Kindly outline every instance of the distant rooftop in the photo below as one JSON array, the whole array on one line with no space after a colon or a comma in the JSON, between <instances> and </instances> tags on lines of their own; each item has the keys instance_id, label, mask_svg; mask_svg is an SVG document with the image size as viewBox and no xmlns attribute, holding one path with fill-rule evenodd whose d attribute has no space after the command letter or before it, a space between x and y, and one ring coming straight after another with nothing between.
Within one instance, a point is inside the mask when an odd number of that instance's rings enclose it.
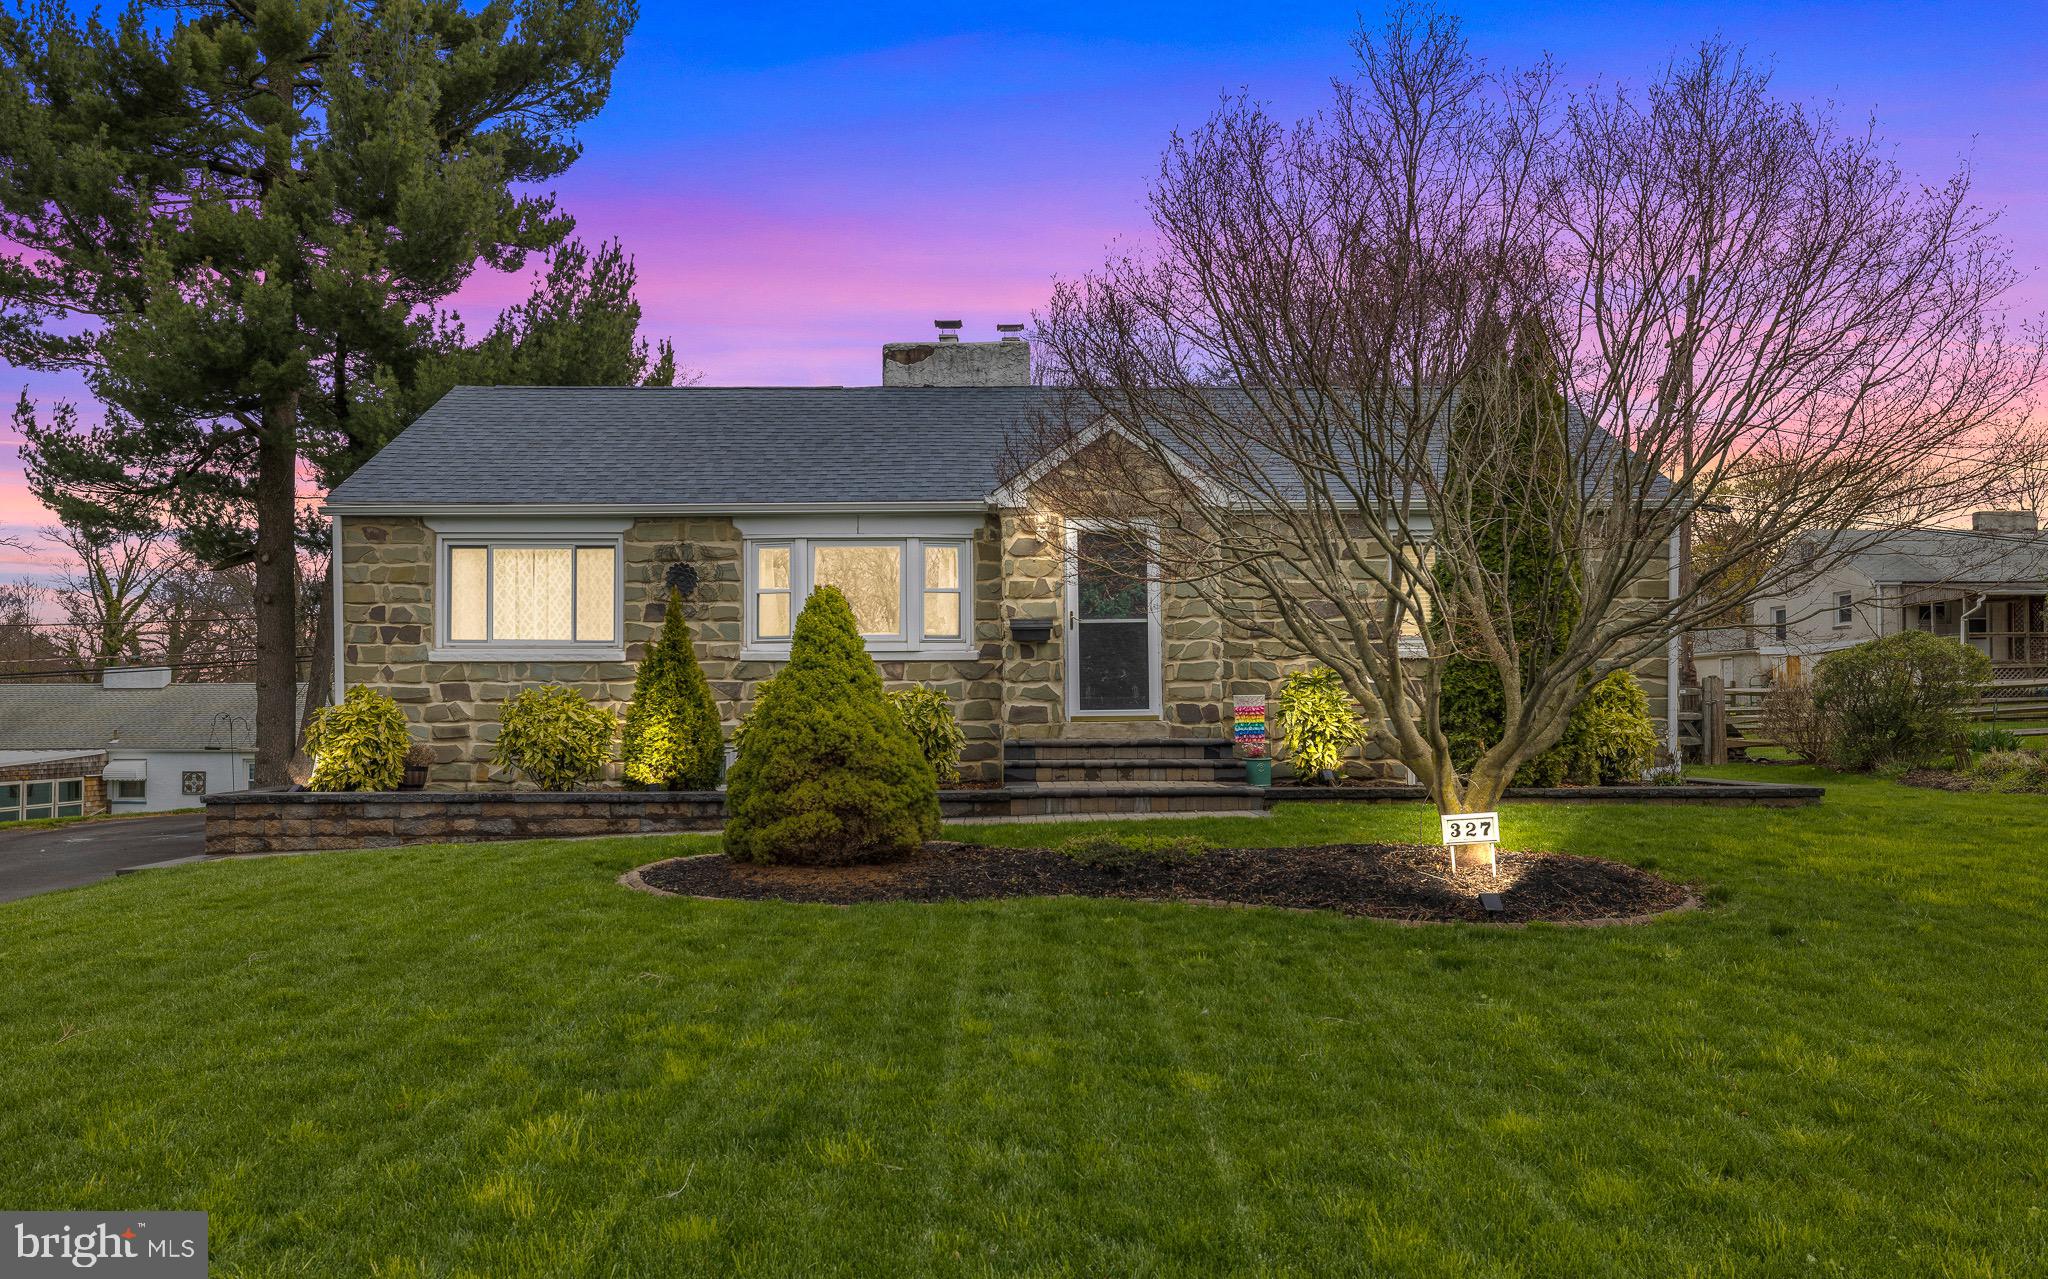
<instances>
[{"instance_id":1,"label":"distant rooftop","mask_svg":"<svg viewBox=\"0 0 2048 1279\"><path fill-rule=\"evenodd\" d=\"M156 687L124 688L79 684L0 684L0 751L159 750L253 750L257 689L249 683L177 683Z\"/></svg>"}]
</instances>

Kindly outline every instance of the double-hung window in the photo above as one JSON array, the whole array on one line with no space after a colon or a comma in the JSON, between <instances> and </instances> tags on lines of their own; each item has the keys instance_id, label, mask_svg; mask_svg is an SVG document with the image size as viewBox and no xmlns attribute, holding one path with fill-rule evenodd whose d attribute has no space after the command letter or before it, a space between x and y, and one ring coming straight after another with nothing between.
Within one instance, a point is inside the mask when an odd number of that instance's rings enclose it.
<instances>
[{"instance_id":1,"label":"double-hung window","mask_svg":"<svg viewBox=\"0 0 2048 1279\"><path fill-rule=\"evenodd\" d=\"M621 625L622 529L568 526L550 529L536 526L522 529L439 527L437 548L436 637L433 660L462 660L474 658L615 659L622 654Z\"/></svg>"},{"instance_id":2,"label":"double-hung window","mask_svg":"<svg viewBox=\"0 0 2048 1279\"><path fill-rule=\"evenodd\" d=\"M1854 615L1853 595L1849 592L1839 592L1834 594L1834 625L1837 629L1849 627L1853 623Z\"/></svg>"},{"instance_id":3,"label":"double-hung window","mask_svg":"<svg viewBox=\"0 0 2048 1279\"><path fill-rule=\"evenodd\" d=\"M815 520L809 526L772 520L754 521L745 542L747 648L770 659L786 649L803 602L816 587L830 585L844 593L868 648L878 654L961 656L972 644L972 531L965 525L928 527L900 536L874 536L870 531L880 520ZM787 526L791 535L776 536Z\"/></svg>"}]
</instances>

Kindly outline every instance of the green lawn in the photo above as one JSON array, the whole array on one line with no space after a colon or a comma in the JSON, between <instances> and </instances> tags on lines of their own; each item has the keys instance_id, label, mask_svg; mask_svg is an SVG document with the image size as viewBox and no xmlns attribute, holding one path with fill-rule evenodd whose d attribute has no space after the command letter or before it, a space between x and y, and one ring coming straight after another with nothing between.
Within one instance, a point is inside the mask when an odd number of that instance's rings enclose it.
<instances>
[{"instance_id":1,"label":"green lawn","mask_svg":"<svg viewBox=\"0 0 2048 1279\"><path fill-rule=\"evenodd\" d=\"M2048 1269L2047 799L1912 791L1882 782L1832 778L1826 805L1805 811L1537 806L1508 811L1511 843L1611 855L1709 886L1714 908L1631 929L1422 928L1272 911L1061 900L845 909L658 899L613 884L627 867L707 840L616 840L326 854L159 871L0 907L0 1200L12 1208L207 1208L218 1276L794 1274L2021 1275ZM1286 807L1272 820L1177 824L1236 842L1419 837L1428 819L1419 807ZM1048 841L1068 827L971 828L978 840ZM1780 781L1814 776L1781 766L1726 771Z\"/></svg>"}]
</instances>

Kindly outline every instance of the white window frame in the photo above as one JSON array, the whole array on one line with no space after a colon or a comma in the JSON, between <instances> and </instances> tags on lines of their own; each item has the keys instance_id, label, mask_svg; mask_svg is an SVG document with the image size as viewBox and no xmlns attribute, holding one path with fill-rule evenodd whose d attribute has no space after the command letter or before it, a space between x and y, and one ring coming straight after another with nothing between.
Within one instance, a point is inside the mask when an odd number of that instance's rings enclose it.
<instances>
[{"instance_id":1,"label":"white window frame","mask_svg":"<svg viewBox=\"0 0 2048 1279\"><path fill-rule=\"evenodd\" d=\"M624 626L625 567L623 545L627 524L623 521L479 521L454 519L428 521L435 536L433 571L433 637L427 660L440 663L478 661L624 661ZM575 547L609 547L613 555L613 627L610 641L518 641L504 640L456 641L449 639L450 552L457 547L568 548L572 550L572 613L574 608ZM490 587L487 578L487 619Z\"/></svg>"},{"instance_id":2,"label":"white window frame","mask_svg":"<svg viewBox=\"0 0 2048 1279\"><path fill-rule=\"evenodd\" d=\"M1835 592L1834 597L1834 629L1846 629L1852 625L1854 613L1854 598L1852 592Z\"/></svg>"},{"instance_id":3,"label":"white window frame","mask_svg":"<svg viewBox=\"0 0 2048 1279\"><path fill-rule=\"evenodd\" d=\"M82 776L59 778L43 778L12 780L0 784L17 788L17 801L10 809L0 810L0 824L11 822L82 816L85 811L85 790ZM50 800L43 804L31 804L30 788L45 785L50 787ZM79 789L79 798L75 801L62 801L62 787L75 784ZM66 813L63 809L76 806L77 812ZM45 812L30 812L32 808L49 810Z\"/></svg>"},{"instance_id":4,"label":"white window frame","mask_svg":"<svg viewBox=\"0 0 2048 1279\"><path fill-rule=\"evenodd\" d=\"M1782 644L1788 641L1789 631L1789 610L1783 606L1774 606L1769 611L1770 625L1772 629L1773 642Z\"/></svg>"},{"instance_id":5,"label":"white window frame","mask_svg":"<svg viewBox=\"0 0 2048 1279\"><path fill-rule=\"evenodd\" d=\"M894 634L863 634L864 643L873 657L890 660L969 660L979 656L974 637L974 534L983 524L982 517L876 516L763 517L741 518L744 633L741 660L779 661L788 659L791 637L762 636L759 629L758 551L763 548L788 547L790 554L790 629L814 586L816 549L829 546L889 546L899 549L899 630ZM942 545L956 547L959 567L960 633L956 638L924 636L925 546Z\"/></svg>"}]
</instances>

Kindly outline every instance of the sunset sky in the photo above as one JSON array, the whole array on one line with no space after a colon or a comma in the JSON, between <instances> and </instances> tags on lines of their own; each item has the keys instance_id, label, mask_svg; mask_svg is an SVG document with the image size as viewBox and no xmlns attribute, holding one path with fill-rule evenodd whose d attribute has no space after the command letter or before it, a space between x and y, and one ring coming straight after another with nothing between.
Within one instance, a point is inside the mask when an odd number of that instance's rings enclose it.
<instances>
[{"instance_id":1,"label":"sunset sky","mask_svg":"<svg viewBox=\"0 0 2048 1279\"><path fill-rule=\"evenodd\" d=\"M674 339L681 361L713 384L876 383L881 342L929 335L933 317L961 317L974 338L1041 307L1053 278L1089 268L1114 239L1144 234L1141 198L1167 133L1200 122L1224 90L1246 89L1294 115L1317 106L1349 60L1345 42L1359 6L1231 3L858 6L672 5L646 0L606 112L585 131L586 155L556 187L587 240L618 236L638 259L647 333ZM2034 3L1576 3L1571 6L1470 1L1457 7L1476 46L1495 63L1520 64L1550 51L1572 81L1644 77L1677 49L1717 32L1775 62L1781 93L1834 101L1851 121L1873 112L1907 168L1936 180L1967 157L1983 203L2006 210L2004 229L2028 278L2020 303L2031 313L2048 305L2048 23ZM46 519L23 489L12 431L0 452L0 532L31 532ZM474 329L527 290L524 278L477 279L459 300ZM8 400L23 387L42 402L85 394L76 382L5 368ZM38 575L38 564L0 559L0 577Z\"/></svg>"}]
</instances>

